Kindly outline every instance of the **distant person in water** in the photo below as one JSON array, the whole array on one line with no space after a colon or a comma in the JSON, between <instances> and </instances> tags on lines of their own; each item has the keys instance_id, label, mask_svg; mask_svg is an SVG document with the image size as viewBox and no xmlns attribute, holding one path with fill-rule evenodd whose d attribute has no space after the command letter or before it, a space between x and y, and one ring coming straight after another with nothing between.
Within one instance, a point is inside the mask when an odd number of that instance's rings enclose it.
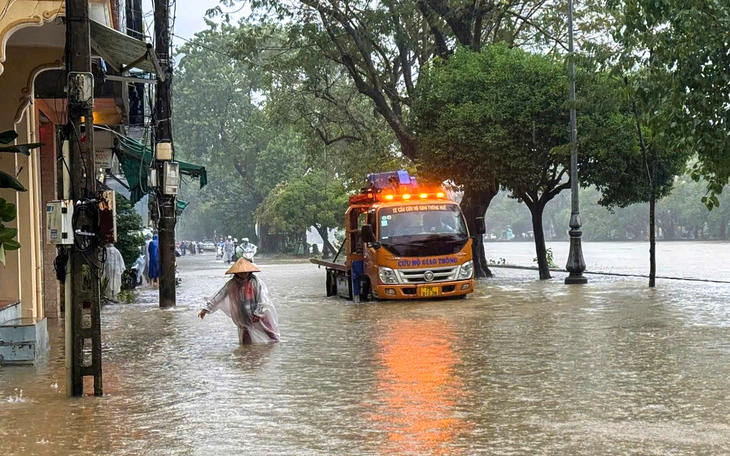
<instances>
[{"instance_id":1,"label":"distant person in water","mask_svg":"<svg viewBox=\"0 0 730 456\"><path fill-rule=\"evenodd\" d=\"M150 281L154 286L158 286L160 271L159 244L158 235L154 235L152 240L148 246L149 259L148 272L148 276Z\"/></svg>"},{"instance_id":2,"label":"distant person in water","mask_svg":"<svg viewBox=\"0 0 730 456\"><path fill-rule=\"evenodd\" d=\"M278 318L276 308L270 299L266 285L252 273L261 271L254 265L242 257L225 274L235 274L216 294L199 313L201 320L208 314L221 309L238 327L239 341L240 345L249 344L258 344L275 342L279 341Z\"/></svg>"}]
</instances>

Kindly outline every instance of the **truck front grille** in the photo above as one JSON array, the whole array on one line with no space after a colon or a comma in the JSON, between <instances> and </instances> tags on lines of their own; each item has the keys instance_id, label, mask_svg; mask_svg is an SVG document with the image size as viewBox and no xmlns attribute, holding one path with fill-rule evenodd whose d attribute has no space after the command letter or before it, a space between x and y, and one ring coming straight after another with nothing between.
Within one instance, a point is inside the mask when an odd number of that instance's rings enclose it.
<instances>
[{"instance_id":1,"label":"truck front grille","mask_svg":"<svg viewBox=\"0 0 730 456\"><path fill-rule=\"evenodd\" d=\"M428 283L448 281L456 278L458 267L446 267L444 268L435 268L429 269L425 268L419 269L400 269L396 270L400 277L400 283ZM433 272L433 279L427 282L424 277L428 271Z\"/></svg>"}]
</instances>

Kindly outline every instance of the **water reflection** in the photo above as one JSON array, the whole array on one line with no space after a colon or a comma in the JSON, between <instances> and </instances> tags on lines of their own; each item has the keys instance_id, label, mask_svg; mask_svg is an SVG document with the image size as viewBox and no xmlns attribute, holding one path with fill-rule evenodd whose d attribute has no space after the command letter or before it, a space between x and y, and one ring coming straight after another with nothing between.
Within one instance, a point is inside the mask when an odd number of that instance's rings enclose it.
<instances>
[{"instance_id":1,"label":"water reflection","mask_svg":"<svg viewBox=\"0 0 730 456\"><path fill-rule=\"evenodd\" d=\"M377 374L378 404L371 418L378 429L387 432L389 442L381 447L380 454L454 454L452 445L459 434L467 428L466 423L455 414L456 405L462 394L462 386L454 368L460 362L458 353L453 349L454 331L446 319L429 319L425 320L392 320L377 337L379 351L378 358L381 367Z\"/></svg>"}]
</instances>

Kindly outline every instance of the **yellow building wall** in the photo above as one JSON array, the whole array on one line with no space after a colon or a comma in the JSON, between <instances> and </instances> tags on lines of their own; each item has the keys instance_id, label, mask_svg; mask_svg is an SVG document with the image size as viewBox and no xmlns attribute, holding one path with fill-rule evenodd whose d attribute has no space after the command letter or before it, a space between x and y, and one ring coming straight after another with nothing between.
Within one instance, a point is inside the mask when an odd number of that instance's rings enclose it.
<instances>
[{"instance_id":1,"label":"yellow building wall","mask_svg":"<svg viewBox=\"0 0 730 456\"><path fill-rule=\"evenodd\" d=\"M42 275L42 227L41 218L44 214L41 205L39 152L34 149L29 156L18 154L0 154L0 169L16 177L29 191L17 192L8 189L0 190L0 195L17 206L17 219L9 225L18 228L18 240L22 249L6 254L6 267L0 266L0 300L21 300L23 316L44 317ZM36 142L38 138L38 129L35 111L31 106L33 81L36 74L46 68L60 66L63 49L55 48L8 47L6 51L7 59L4 66L4 71L0 76L0 93L5 94L0 101L0 131L15 129L20 143Z\"/></svg>"}]
</instances>

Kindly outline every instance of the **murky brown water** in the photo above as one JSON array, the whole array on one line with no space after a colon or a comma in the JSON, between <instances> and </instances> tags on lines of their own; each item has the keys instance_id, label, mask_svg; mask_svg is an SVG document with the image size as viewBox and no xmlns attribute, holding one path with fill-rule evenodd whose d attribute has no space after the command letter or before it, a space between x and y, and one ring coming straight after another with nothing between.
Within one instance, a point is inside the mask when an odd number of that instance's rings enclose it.
<instances>
[{"instance_id":1,"label":"murky brown water","mask_svg":"<svg viewBox=\"0 0 730 456\"><path fill-rule=\"evenodd\" d=\"M195 317L200 302L224 282L223 268L208 255L181 259L183 281L177 309L157 309L154 291L141 292L141 304L108 306L103 311L105 397L65 398L61 332L56 324L51 326L52 346L49 363L36 367L0 367L0 454L30 454L138 454L401 455L673 455L730 454L730 286L661 281L657 290L647 290L644 280L595 278L585 287L565 287L560 280L537 282L532 272L502 271L502 277L481 283L476 295L466 300L428 302L355 304L323 298L324 272L309 264L263 264L261 277L267 281L278 306L283 341L275 346L238 347L235 326L220 313L202 322Z\"/></svg>"}]
</instances>

